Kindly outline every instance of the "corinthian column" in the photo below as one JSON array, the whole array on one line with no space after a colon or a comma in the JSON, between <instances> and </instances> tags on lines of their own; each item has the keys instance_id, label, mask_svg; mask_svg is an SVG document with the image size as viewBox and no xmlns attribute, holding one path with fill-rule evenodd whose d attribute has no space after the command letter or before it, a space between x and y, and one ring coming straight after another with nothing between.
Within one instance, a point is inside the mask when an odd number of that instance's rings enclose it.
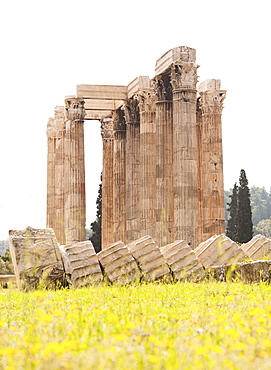
<instances>
[{"instance_id":1,"label":"corinthian column","mask_svg":"<svg viewBox=\"0 0 271 370\"><path fill-rule=\"evenodd\" d=\"M155 97L153 89L140 90L138 96L139 100L140 118L140 176L141 180L140 189L140 210L141 215L140 236L149 235L156 239L156 162L156 132L155 113L156 109L155 104Z\"/></svg>"},{"instance_id":2,"label":"corinthian column","mask_svg":"<svg viewBox=\"0 0 271 370\"><path fill-rule=\"evenodd\" d=\"M67 98L65 101L66 127L65 150L65 217L66 239L66 243L71 243L77 241L82 241L86 240L86 232L85 228L86 220L85 177L84 148L84 116L85 118L84 101L82 98Z\"/></svg>"},{"instance_id":3,"label":"corinthian column","mask_svg":"<svg viewBox=\"0 0 271 370\"><path fill-rule=\"evenodd\" d=\"M220 234L225 232L224 203L223 161L222 144L222 131L221 118L223 106L223 102L225 98L226 90L220 90L220 80L208 80L199 85L200 103L202 114L202 133L201 137L202 165L202 207L203 229L203 241L215 234Z\"/></svg>"},{"instance_id":4,"label":"corinthian column","mask_svg":"<svg viewBox=\"0 0 271 370\"><path fill-rule=\"evenodd\" d=\"M156 176L157 210L156 236L158 244L161 247L174 241L174 207L173 184L173 131L172 108L172 90L168 73L164 73L164 74L156 76L153 81L157 101L156 102Z\"/></svg>"},{"instance_id":5,"label":"corinthian column","mask_svg":"<svg viewBox=\"0 0 271 370\"><path fill-rule=\"evenodd\" d=\"M195 54L191 48L182 47L185 49L183 55L178 62L173 63L171 67L171 81L173 92L173 126L174 168L174 220L175 238L184 240L193 247L197 246L198 242L198 153L196 123L196 98L197 66L195 63Z\"/></svg>"},{"instance_id":6,"label":"corinthian column","mask_svg":"<svg viewBox=\"0 0 271 370\"><path fill-rule=\"evenodd\" d=\"M139 114L138 101L134 99L130 99L125 102L124 108L126 125L126 225L127 229L126 233L127 243L128 243L139 238L140 224L140 210L139 206L140 196L140 175L139 171L140 161L140 127L139 120L140 122Z\"/></svg>"},{"instance_id":7,"label":"corinthian column","mask_svg":"<svg viewBox=\"0 0 271 370\"><path fill-rule=\"evenodd\" d=\"M113 196L114 202L114 236L116 242L120 240L126 243L126 158L125 154L126 150L126 127L124 117L124 112L119 109L113 112L114 136L114 163L113 167L114 175L114 192Z\"/></svg>"},{"instance_id":8,"label":"corinthian column","mask_svg":"<svg viewBox=\"0 0 271 370\"><path fill-rule=\"evenodd\" d=\"M55 108L55 120L57 135L55 150L55 221L55 227L54 229L58 242L63 245L66 243L65 232L65 211L64 192L65 180L64 182L65 170L65 124L64 107L59 107L59 106Z\"/></svg>"},{"instance_id":9,"label":"corinthian column","mask_svg":"<svg viewBox=\"0 0 271 370\"><path fill-rule=\"evenodd\" d=\"M114 150L114 139L113 122L112 117L106 117L101 120L101 132L103 144L103 157L102 180L102 249L104 249L115 241L114 238L114 223L113 219L114 215L113 210L113 185L114 181L113 168L114 160L113 162Z\"/></svg>"},{"instance_id":10,"label":"corinthian column","mask_svg":"<svg viewBox=\"0 0 271 370\"><path fill-rule=\"evenodd\" d=\"M47 126L47 132L46 130L47 136L47 201L46 224L46 228L52 228L55 230L56 226L55 207L55 155L57 136L56 124L55 119L49 118Z\"/></svg>"}]
</instances>

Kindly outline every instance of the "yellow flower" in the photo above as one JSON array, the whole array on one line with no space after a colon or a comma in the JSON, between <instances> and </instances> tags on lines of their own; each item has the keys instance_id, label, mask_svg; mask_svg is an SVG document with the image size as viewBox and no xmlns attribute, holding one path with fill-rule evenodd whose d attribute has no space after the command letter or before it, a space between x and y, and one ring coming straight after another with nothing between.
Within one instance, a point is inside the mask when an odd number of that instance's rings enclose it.
<instances>
[{"instance_id":1,"label":"yellow flower","mask_svg":"<svg viewBox=\"0 0 271 370\"><path fill-rule=\"evenodd\" d=\"M155 364L158 364L160 361L159 357L152 355L151 354L148 358L148 362Z\"/></svg>"},{"instance_id":2,"label":"yellow flower","mask_svg":"<svg viewBox=\"0 0 271 370\"><path fill-rule=\"evenodd\" d=\"M204 347L198 347L197 349L196 347L195 353L198 355L204 355L208 353L208 349Z\"/></svg>"}]
</instances>

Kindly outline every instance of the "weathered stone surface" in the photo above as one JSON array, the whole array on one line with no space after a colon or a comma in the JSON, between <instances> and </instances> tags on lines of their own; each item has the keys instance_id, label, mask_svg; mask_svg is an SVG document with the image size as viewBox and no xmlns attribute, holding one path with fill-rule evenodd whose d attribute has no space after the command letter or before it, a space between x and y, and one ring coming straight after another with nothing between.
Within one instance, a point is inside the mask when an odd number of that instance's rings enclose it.
<instances>
[{"instance_id":1,"label":"weathered stone surface","mask_svg":"<svg viewBox=\"0 0 271 370\"><path fill-rule=\"evenodd\" d=\"M131 283L139 280L141 275L135 260L129 250L122 241L118 241L107 248L101 251L97 255L98 259L102 266L106 275L111 283L122 285Z\"/></svg>"},{"instance_id":2,"label":"weathered stone surface","mask_svg":"<svg viewBox=\"0 0 271 370\"><path fill-rule=\"evenodd\" d=\"M9 230L9 237L10 249L18 287L21 289L34 289L40 286L43 286L49 288L57 287L63 283L64 271L63 263L57 241L53 229L35 229L28 227L24 230Z\"/></svg>"},{"instance_id":3,"label":"weathered stone surface","mask_svg":"<svg viewBox=\"0 0 271 370\"><path fill-rule=\"evenodd\" d=\"M128 249L130 250L138 265L142 273L144 281L150 281L161 280L170 281L172 280L172 276L168 266L160 250L157 245L150 236L145 236L133 242L132 242L127 245Z\"/></svg>"},{"instance_id":4,"label":"weathered stone surface","mask_svg":"<svg viewBox=\"0 0 271 370\"><path fill-rule=\"evenodd\" d=\"M271 256L271 239L268 238L260 234L258 234L253 237L249 242L241 245L241 247L248 257L255 261L259 259L266 258L270 258Z\"/></svg>"},{"instance_id":5,"label":"weathered stone surface","mask_svg":"<svg viewBox=\"0 0 271 370\"><path fill-rule=\"evenodd\" d=\"M230 281L234 280L239 281L246 283L258 283L263 281L270 283L271 281L271 261L255 261L247 263L240 263L229 265L211 267L211 268L207 269L207 276L212 279L219 281Z\"/></svg>"},{"instance_id":6,"label":"weathered stone surface","mask_svg":"<svg viewBox=\"0 0 271 370\"><path fill-rule=\"evenodd\" d=\"M194 251L199 260L204 267L217 266L231 263L240 262L247 256L242 249L234 242L223 234L219 235L215 235L210 238L206 241L200 244Z\"/></svg>"},{"instance_id":7,"label":"weathered stone surface","mask_svg":"<svg viewBox=\"0 0 271 370\"><path fill-rule=\"evenodd\" d=\"M172 271L175 278L181 281L185 280L192 281L197 281L204 277L205 272L203 267L191 247L184 241L177 240L160 249L167 263Z\"/></svg>"},{"instance_id":8,"label":"weathered stone surface","mask_svg":"<svg viewBox=\"0 0 271 370\"><path fill-rule=\"evenodd\" d=\"M62 256L66 274L66 277L70 285L75 288L80 286L84 286L92 284L96 285L103 283L103 274L96 254L93 246L90 241L85 241L66 245L61 245L60 249Z\"/></svg>"}]
</instances>

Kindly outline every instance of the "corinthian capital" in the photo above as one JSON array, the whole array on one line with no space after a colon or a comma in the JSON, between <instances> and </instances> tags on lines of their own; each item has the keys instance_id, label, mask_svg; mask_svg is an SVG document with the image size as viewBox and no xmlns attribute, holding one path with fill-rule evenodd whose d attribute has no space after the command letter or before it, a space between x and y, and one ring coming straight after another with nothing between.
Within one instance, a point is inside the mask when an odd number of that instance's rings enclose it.
<instances>
[{"instance_id":1,"label":"corinthian capital","mask_svg":"<svg viewBox=\"0 0 271 370\"><path fill-rule=\"evenodd\" d=\"M56 106L54 112L54 116L56 124L56 128L60 131L64 131L65 129L65 110L64 106Z\"/></svg>"},{"instance_id":2,"label":"corinthian capital","mask_svg":"<svg viewBox=\"0 0 271 370\"><path fill-rule=\"evenodd\" d=\"M203 115L204 114L221 114L223 109L223 103L226 96L226 91L224 90L214 90L212 91L205 91L199 92L200 96L200 103Z\"/></svg>"},{"instance_id":3,"label":"corinthian capital","mask_svg":"<svg viewBox=\"0 0 271 370\"><path fill-rule=\"evenodd\" d=\"M154 77L152 81L152 83L157 100L158 101L165 101L172 100L172 89L170 84L170 80L168 75L159 75L155 77Z\"/></svg>"},{"instance_id":4,"label":"corinthian capital","mask_svg":"<svg viewBox=\"0 0 271 370\"><path fill-rule=\"evenodd\" d=\"M101 135L103 140L112 139L114 138L113 121L112 117L106 117L102 119L101 120Z\"/></svg>"},{"instance_id":5,"label":"corinthian capital","mask_svg":"<svg viewBox=\"0 0 271 370\"><path fill-rule=\"evenodd\" d=\"M138 99L140 112L153 111L155 111L156 107L155 104L156 100L156 96L153 89L150 89L146 90L139 90L138 95L137 93L136 99Z\"/></svg>"},{"instance_id":6,"label":"corinthian capital","mask_svg":"<svg viewBox=\"0 0 271 370\"><path fill-rule=\"evenodd\" d=\"M56 138L57 136L56 122L54 118L50 117L48 121L47 126L46 135L47 133L48 138Z\"/></svg>"},{"instance_id":7,"label":"corinthian capital","mask_svg":"<svg viewBox=\"0 0 271 370\"><path fill-rule=\"evenodd\" d=\"M83 121L85 116L84 101L82 98L66 98L65 101L65 111L66 119L72 121Z\"/></svg>"},{"instance_id":8,"label":"corinthian capital","mask_svg":"<svg viewBox=\"0 0 271 370\"><path fill-rule=\"evenodd\" d=\"M127 124L134 124L139 123L140 118L139 117L139 110L138 101L135 99L128 99L124 104L123 110L124 109L125 120Z\"/></svg>"},{"instance_id":9,"label":"corinthian capital","mask_svg":"<svg viewBox=\"0 0 271 370\"><path fill-rule=\"evenodd\" d=\"M171 82L172 88L173 90L192 89L192 90L196 89L197 79L197 70L198 66L194 63L186 62L177 62L171 65Z\"/></svg>"}]
</instances>

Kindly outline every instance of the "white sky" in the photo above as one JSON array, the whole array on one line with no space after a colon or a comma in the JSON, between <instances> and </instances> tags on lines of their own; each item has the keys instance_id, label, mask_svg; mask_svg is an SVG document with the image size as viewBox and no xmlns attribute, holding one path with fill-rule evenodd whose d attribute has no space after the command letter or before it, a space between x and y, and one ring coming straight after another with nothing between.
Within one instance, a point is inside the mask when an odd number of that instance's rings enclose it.
<instances>
[{"instance_id":1,"label":"white sky","mask_svg":"<svg viewBox=\"0 0 271 370\"><path fill-rule=\"evenodd\" d=\"M240 169L245 169L250 186L264 186L269 190L271 183L269 167L270 149L270 134L269 91L271 79L269 68L271 56L270 49L271 24L268 0L189 1L177 0L140 0L134 1L88 0L1 0L0 5L0 33L1 37L0 82L1 121L0 126L0 240L8 239L8 229L22 229L29 225L33 227L45 227L46 213L46 185L47 147L46 126L49 117L53 116L55 105L63 105L65 96L76 94L76 84L107 84L126 85L139 75L154 76L155 61L171 48L184 45L195 48L197 52L199 82L212 78L222 79L222 89L228 90L224 106L223 119L224 176L225 189L229 189L239 178ZM87 196L87 227L95 218L96 208L95 204L101 172L101 142L98 122L86 121L85 126L86 148Z\"/></svg>"}]
</instances>

